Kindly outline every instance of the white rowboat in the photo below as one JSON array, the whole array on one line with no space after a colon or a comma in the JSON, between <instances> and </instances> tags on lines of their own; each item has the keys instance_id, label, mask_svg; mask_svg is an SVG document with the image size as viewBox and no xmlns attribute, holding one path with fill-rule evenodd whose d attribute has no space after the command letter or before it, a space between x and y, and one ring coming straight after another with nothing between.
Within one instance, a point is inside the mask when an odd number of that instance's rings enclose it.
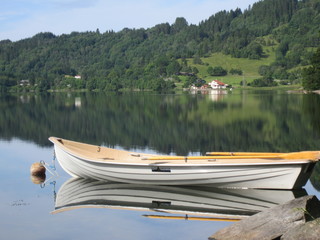
<instances>
[{"instance_id":1,"label":"white rowboat","mask_svg":"<svg viewBox=\"0 0 320 240\"><path fill-rule=\"evenodd\" d=\"M204 156L169 156L139 153L86 144L54 137L48 139L54 144L55 154L62 168L73 177L90 178L98 180L104 180L118 182L141 184L162 185L208 185L216 187L233 188L287 189L297 189L303 187L309 179L316 161L320 159L320 151L311 151L288 153L216 153L212 152Z\"/></svg>"}]
</instances>

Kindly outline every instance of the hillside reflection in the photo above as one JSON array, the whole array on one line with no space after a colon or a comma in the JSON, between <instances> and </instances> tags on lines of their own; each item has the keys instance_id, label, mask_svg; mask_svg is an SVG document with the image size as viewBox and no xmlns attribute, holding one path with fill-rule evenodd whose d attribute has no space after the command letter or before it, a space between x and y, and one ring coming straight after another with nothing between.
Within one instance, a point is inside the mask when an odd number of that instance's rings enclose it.
<instances>
[{"instance_id":1,"label":"hillside reflection","mask_svg":"<svg viewBox=\"0 0 320 240\"><path fill-rule=\"evenodd\" d=\"M232 93L224 94L222 98L213 100L209 95L196 94L164 95L148 93L129 93L120 95L100 93L60 93L41 95L1 96L0 107L1 112L0 121L0 139L6 139L17 138L35 142L43 146L50 146L48 136L57 136L78 141L87 142L93 144L112 146L120 146L124 148L147 148L164 153L172 153L184 155L191 152L222 151L277 151L282 152L319 149L320 143L320 115L319 111L320 95L304 95L269 92L252 92L238 91Z\"/></svg>"}]
</instances>

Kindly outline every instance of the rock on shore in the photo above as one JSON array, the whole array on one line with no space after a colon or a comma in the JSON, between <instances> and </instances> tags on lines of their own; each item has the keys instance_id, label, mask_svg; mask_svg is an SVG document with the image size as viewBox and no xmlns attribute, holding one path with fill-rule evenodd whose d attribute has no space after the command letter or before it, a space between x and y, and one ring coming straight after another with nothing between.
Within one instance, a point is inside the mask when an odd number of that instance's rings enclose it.
<instances>
[{"instance_id":1,"label":"rock on shore","mask_svg":"<svg viewBox=\"0 0 320 240\"><path fill-rule=\"evenodd\" d=\"M313 240L320 239L320 202L316 196L303 196L305 197L298 198L281 205L269 209L220 230L211 236L208 240L231 240L248 239L267 240L276 239L291 240L296 239Z\"/></svg>"}]
</instances>

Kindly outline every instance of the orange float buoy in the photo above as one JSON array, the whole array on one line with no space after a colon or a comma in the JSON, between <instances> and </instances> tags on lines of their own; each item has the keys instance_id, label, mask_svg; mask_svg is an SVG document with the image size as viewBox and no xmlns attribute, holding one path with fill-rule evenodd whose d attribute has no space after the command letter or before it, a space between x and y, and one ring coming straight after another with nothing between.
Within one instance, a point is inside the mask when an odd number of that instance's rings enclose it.
<instances>
[{"instance_id":1,"label":"orange float buoy","mask_svg":"<svg viewBox=\"0 0 320 240\"><path fill-rule=\"evenodd\" d=\"M41 176L45 175L46 169L42 163L37 162L35 163L34 163L31 165L30 172L32 176Z\"/></svg>"}]
</instances>

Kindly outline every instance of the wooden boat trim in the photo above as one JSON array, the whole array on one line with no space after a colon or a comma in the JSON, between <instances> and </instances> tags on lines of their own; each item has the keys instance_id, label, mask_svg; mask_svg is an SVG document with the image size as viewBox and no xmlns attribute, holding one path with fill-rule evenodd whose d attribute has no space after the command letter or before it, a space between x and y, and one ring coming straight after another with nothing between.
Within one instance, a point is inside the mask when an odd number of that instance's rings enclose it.
<instances>
[{"instance_id":1,"label":"wooden boat trim","mask_svg":"<svg viewBox=\"0 0 320 240\"><path fill-rule=\"evenodd\" d=\"M245 218L228 217L230 218L224 217L226 218L212 217L196 217L185 215L187 216L173 216L155 215L142 215L145 217L155 219L175 220L188 220L205 221L215 221L232 222L237 222L243 219Z\"/></svg>"},{"instance_id":2,"label":"wooden boat trim","mask_svg":"<svg viewBox=\"0 0 320 240\"><path fill-rule=\"evenodd\" d=\"M195 215L193 216L184 217L178 216L172 216L152 215L148 215L146 214L142 215L143 217L163 219L177 219L192 220L215 221L227 221L234 222L242 220L249 217L250 216L242 215L234 215L211 213L192 213L186 215ZM59 208L49 213L53 214L57 214L69 211L81 209L102 209L123 210L138 211L142 212L149 211L153 212L155 210L141 207L141 208L136 207L118 206L111 206L107 205L103 206L89 205L82 205L80 206L74 206ZM177 214L185 214L180 211L174 210L170 210L166 209L164 213Z\"/></svg>"}]
</instances>

